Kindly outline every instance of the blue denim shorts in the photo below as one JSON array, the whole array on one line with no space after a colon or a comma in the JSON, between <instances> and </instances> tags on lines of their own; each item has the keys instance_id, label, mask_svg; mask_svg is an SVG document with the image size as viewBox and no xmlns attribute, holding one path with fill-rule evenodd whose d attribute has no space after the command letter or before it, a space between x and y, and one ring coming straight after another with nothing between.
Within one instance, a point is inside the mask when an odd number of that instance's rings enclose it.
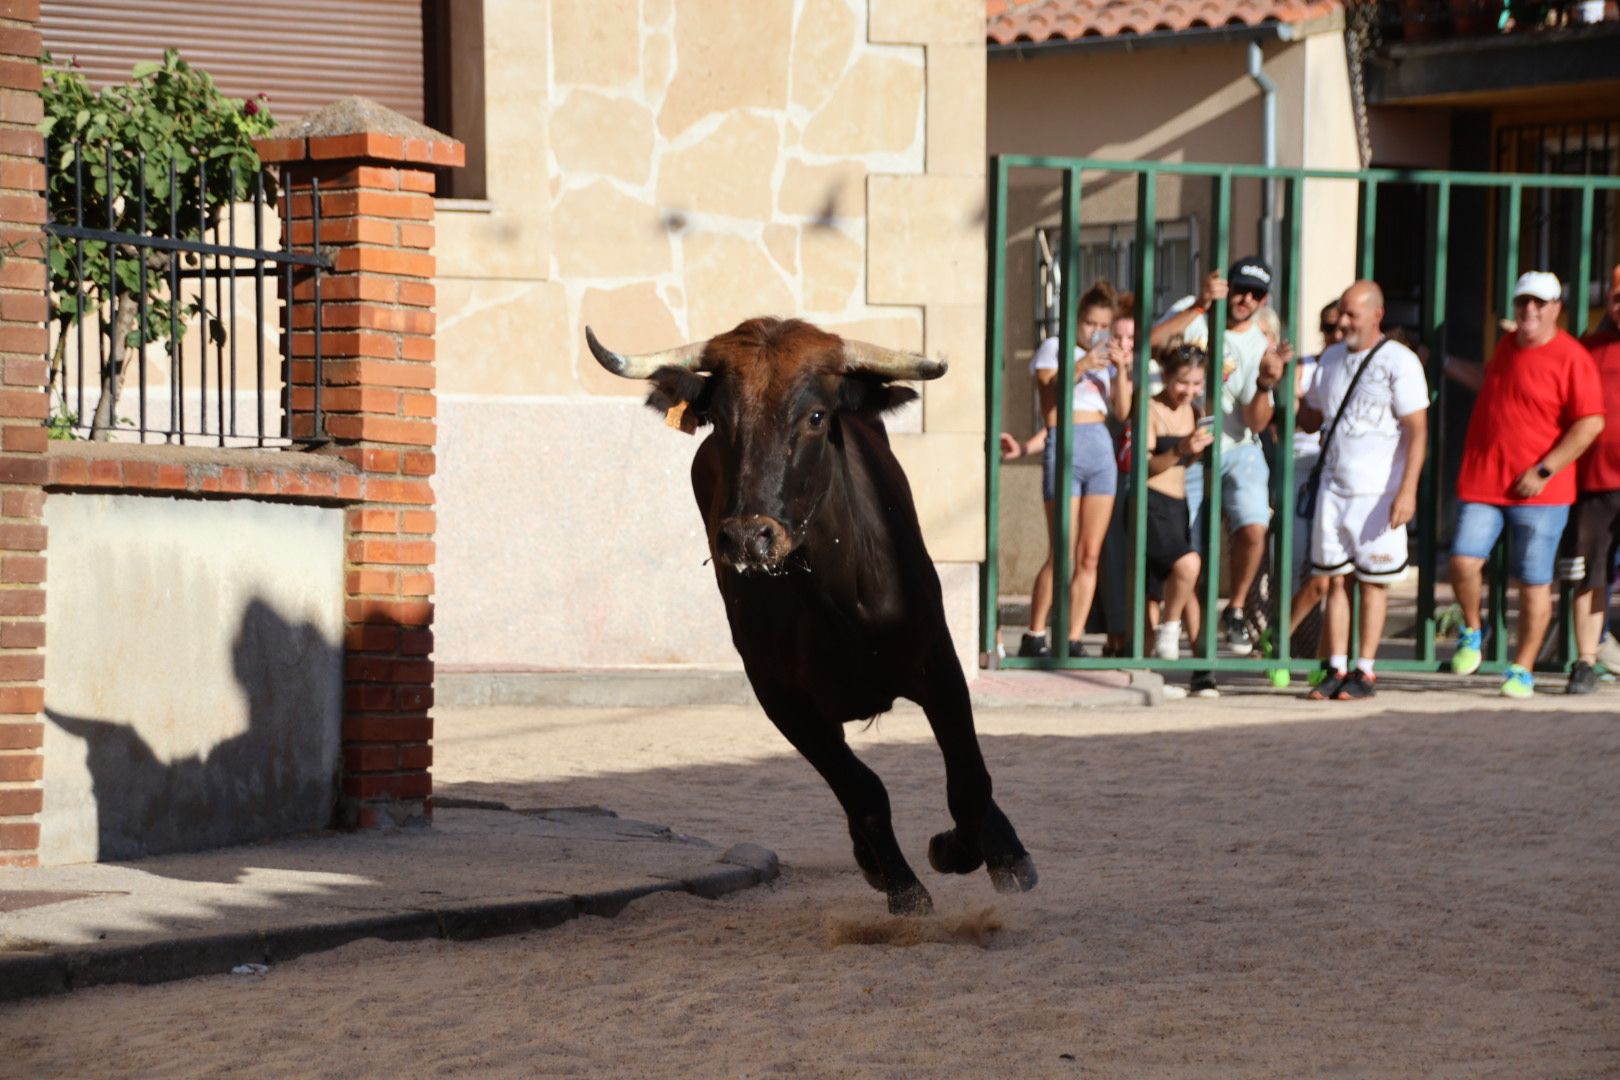
<instances>
[{"instance_id":1,"label":"blue denim shorts","mask_svg":"<svg viewBox=\"0 0 1620 1080\"><path fill-rule=\"evenodd\" d=\"M1271 516L1269 471L1262 449L1258 443L1239 444L1222 454L1221 465L1221 500L1227 528L1233 530L1252 525L1268 525ZM1203 554L1206 525L1202 464L1187 467L1187 499L1193 519L1193 543Z\"/></svg>"},{"instance_id":2,"label":"blue denim shorts","mask_svg":"<svg viewBox=\"0 0 1620 1080\"><path fill-rule=\"evenodd\" d=\"M1482 503L1460 502L1451 555L1487 559L1505 526L1508 534L1509 575L1513 580L1532 586L1547 585L1552 580L1556 555L1570 510L1568 505L1516 505L1500 506Z\"/></svg>"},{"instance_id":3,"label":"blue denim shorts","mask_svg":"<svg viewBox=\"0 0 1620 1080\"><path fill-rule=\"evenodd\" d=\"M1118 471L1113 441L1106 424L1098 421L1074 425L1070 497L1112 495L1116 493ZM1058 429L1049 427L1043 458L1042 490L1044 499L1049 502L1056 499L1055 475L1057 468Z\"/></svg>"}]
</instances>

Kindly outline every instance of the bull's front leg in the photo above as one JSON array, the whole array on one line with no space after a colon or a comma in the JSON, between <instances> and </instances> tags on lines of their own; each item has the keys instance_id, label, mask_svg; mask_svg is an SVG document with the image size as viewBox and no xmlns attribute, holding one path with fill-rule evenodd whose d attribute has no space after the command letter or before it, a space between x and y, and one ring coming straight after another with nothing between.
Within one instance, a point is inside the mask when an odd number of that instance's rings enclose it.
<instances>
[{"instance_id":1,"label":"bull's front leg","mask_svg":"<svg viewBox=\"0 0 1620 1080\"><path fill-rule=\"evenodd\" d=\"M947 777L947 802L955 827L931 837L928 853L931 866L940 873L968 874L984 864L998 892L1016 892L1032 890L1039 879L1035 866L1011 824L992 797L992 782L977 741L967 684L948 638L933 648L925 671L926 685L920 688L916 699L923 708L944 758Z\"/></svg>"},{"instance_id":2,"label":"bull's front leg","mask_svg":"<svg viewBox=\"0 0 1620 1080\"><path fill-rule=\"evenodd\" d=\"M842 723L816 715L788 695L774 695L755 689L771 721L829 785L847 815L856 861L869 884L886 894L889 912L898 915L929 914L932 910L932 899L903 856L893 829L889 797L879 777L855 756L845 740Z\"/></svg>"}]
</instances>

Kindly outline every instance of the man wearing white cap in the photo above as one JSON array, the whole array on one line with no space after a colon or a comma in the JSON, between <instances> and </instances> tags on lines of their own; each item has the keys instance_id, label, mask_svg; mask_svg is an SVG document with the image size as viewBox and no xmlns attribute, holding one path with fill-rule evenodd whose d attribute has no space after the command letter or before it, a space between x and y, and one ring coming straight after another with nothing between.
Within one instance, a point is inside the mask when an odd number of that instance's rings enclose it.
<instances>
[{"instance_id":1,"label":"man wearing white cap","mask_svg":"<svg viewBox=\"0 0 1620 1080\"><path fill-rule=\"evenodd\" d=\"M1577 490L1574 464L1604 428L1604 401L1597 368L1591 354L1559 326L1562 287L1555 274L1535 270L1519 277L1512 296L1516 329L1499 342L1485 370L1468 428L1457 484L1459 508L1450 561L1450 577L1466 623L1450 665L1455 673L1470 674L1482 663L1481 596L1484 564L1504 527L1508 530L1509 574L1520 593L1519 637L1514 657L1500 686L1503 696L1526 699L1535 692L1531 669L1543 641L1551 615L1550 587L1556 553Z\"/></svg>"}]
</instances>

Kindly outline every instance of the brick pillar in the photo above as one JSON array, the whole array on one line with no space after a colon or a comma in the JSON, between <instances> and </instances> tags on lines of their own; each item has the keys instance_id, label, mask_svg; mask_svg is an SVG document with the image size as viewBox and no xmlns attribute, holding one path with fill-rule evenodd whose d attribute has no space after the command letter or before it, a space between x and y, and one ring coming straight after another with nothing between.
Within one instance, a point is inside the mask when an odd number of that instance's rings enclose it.
<instances>
[{"instance_id":1,"label":"brick pillar","mask_svg":"<svg viewBox=\"0 0 1620 1080\"><path fill-rule=\"evenodd\" d=\"M346 512L346 622L341 821L364 828L425 823L431 818L432 603L435 519L431 477L435 470L434 212L432 167L462 165L462 145L371 102L353 98L338 102L256 144L265 161L282 163L295 249L307 251L314 238L312 191L319 180L320 248L332 256L335 270L322 274L321 410L328 448L363 471L363 499ZM314 279L300 278L284 314L293 327L293 429L296 436L308 436L314 429Z\"/></svg>"},{"instance_id":2,"label":"brick pillar","mask_svg":"<svg viewBox=\"0 0 1620 1080\"><path fill-rule=\"evenodd\" d=\"M43 769L44 630L46 529L43 523L46 433L41 421L47 416L45 274L40 226L44 221L43 139L34 128L42 118L38 0L0 0L0 265L0 866L35 866L38 862Z\"/></svg>"}]
</instances>

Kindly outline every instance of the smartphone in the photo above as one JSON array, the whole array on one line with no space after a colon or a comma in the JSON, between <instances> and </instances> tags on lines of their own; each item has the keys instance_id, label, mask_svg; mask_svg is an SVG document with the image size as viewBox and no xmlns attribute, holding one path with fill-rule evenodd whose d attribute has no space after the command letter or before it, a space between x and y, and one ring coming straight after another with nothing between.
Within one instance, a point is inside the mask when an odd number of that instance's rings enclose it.
<instances>
[{"instance_id":1,"label":"smartphone","mask_svg":"<svg viewBox=\"0 0 1620 1080\"><path fill-rule=\"evenodd\" d=\"M1097 329L1092 335L1088 346L1088 350L1095 349L1108 341L1110 334L1108 330L1104 329Z\"/></svg>"},{"instance_id":2,"label":"smartphone","mask_svg":"<svg viewBox=\"0 0 1620 1080\"><path fill-rule=\"evenodd\" d=\"M1196 422L1196 426L1199 430L1210 431L1214 427L1216 420L1215 416L1213 414L1200 417Z\"/></svg>"}]
</instances>

